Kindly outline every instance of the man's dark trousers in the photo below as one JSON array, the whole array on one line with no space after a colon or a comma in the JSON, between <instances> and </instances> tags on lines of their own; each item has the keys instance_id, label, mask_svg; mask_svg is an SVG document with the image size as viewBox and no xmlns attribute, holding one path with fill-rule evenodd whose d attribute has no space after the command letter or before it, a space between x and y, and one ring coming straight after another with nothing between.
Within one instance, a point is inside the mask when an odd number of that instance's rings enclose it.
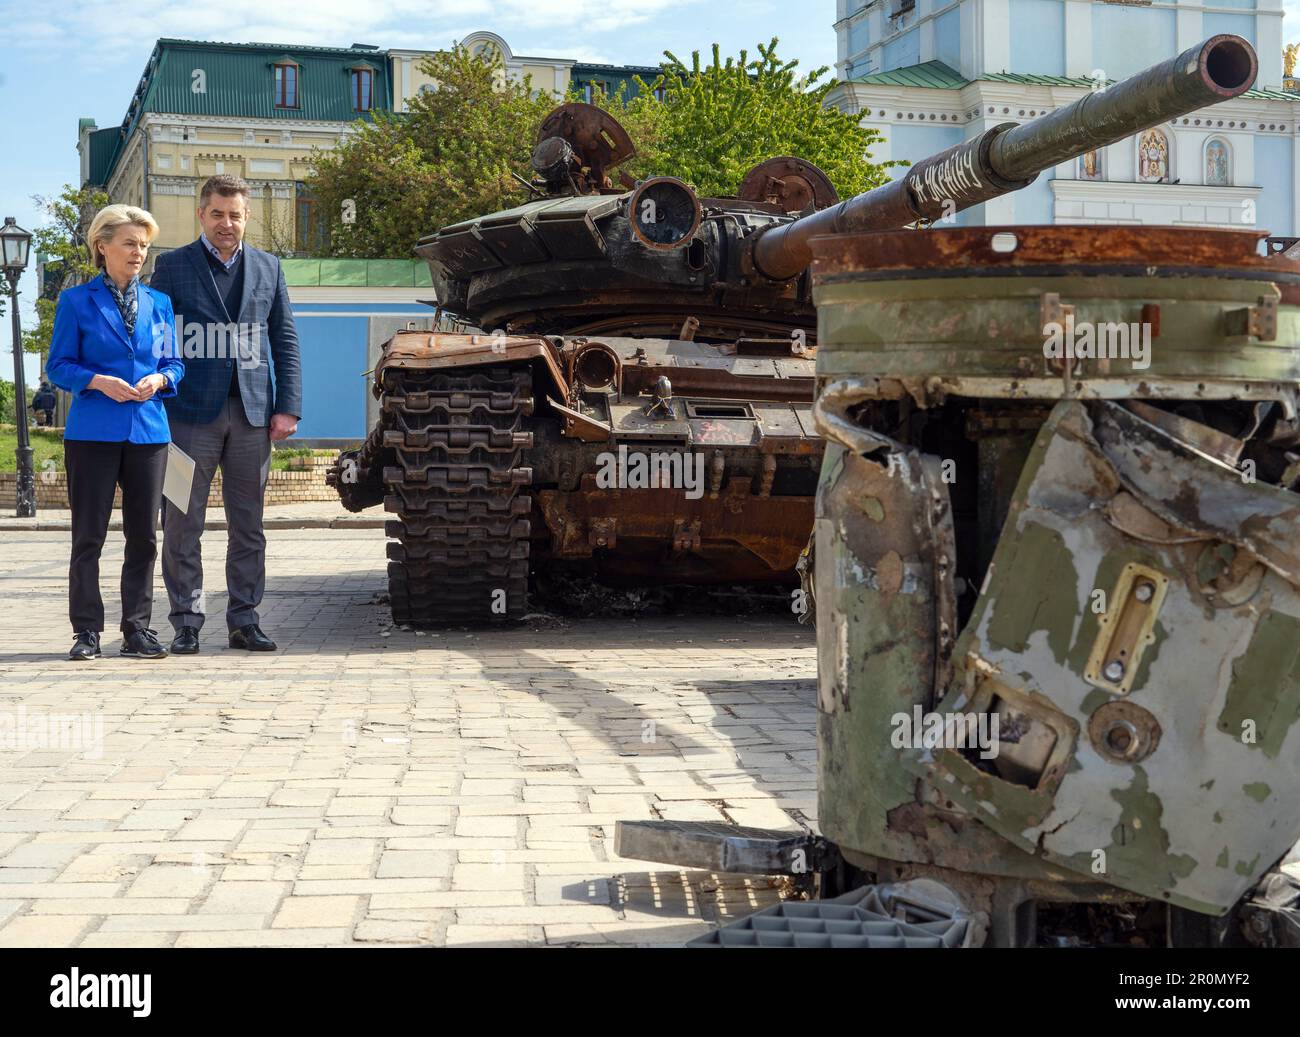
<instances>
[{"instance_id":1,"label":"man's dark trousers","mask_svg":"<svg viewBox=\"0 0 1300 1037\"><path fill-rule=\"evenodd\" d=\"M229 396L217 419L204 425L171 420L172 441L196 462L188 512L183 513L168 500L165 507L163 574L171 602L170 620L176 629L186 625L201 629L205 618L203 573L200 537L204 528L210 486L218 468L222 471L222 492L228 528L228 541L225 574L228 593L227 624L230 631L260 621L258 611L265 589L265 537L263 529L263 501L270 467L271 445L267 428L250 425L238 396Z\"/></svg>"},{"instance_id":2,"label":"man's dark trousers","mask_svg":"<svg viewBox=\"0 0 1300 1037\"><path fill-rule=\"evenodd\" d=\"M174 628L203 626L205 616L201 540L210 483L219 468L228 526L226 578L228 592L227 625L231 631L260 622L257 610L265 588L265 538L261 521L271 450L268 427L274 414L302 415L298 343L284 277L276 257L245 244L231 272L211 256L200 240L159 257L150 285L170 295L177 318L177 334L187 373L175 398L166 400L173 442L196 462L188 513L167 502L164 517L163 575L171 603L170 619ZM211 355L206 334L201 356L192 355L191 330L232 323L254 329L251 353L247 344L232 355Z\"/></svg>"}]
</instances>

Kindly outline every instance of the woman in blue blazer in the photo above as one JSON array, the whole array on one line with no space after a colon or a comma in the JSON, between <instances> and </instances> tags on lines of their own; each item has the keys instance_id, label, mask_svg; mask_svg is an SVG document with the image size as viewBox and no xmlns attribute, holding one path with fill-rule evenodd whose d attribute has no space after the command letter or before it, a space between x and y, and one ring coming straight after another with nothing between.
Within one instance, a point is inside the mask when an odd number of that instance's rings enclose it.
<instances>
[{"instance_id":1,"label":"woman in blue blazer","mask_svg":"<svg viewBox=\"0 0 1300 1037\"><path fill-rule=\"evenodd\" d=\"M87 237L94 266L104 272L88 283L65 290L59 295L46 370L51 382L74 395L64 434L64 452L72 519L72 546L69 576L70 617L75 637L69 658L80 661L99 658L105 611L99 589L99 558L106 536L116 488L121 486L125 555L121 579L123 656L158 659L168 655L150 627L156 547L156 520L160 509L170 431L162 397L174 395L185 370L179 358L173 309L169 297L140 283L138 276L159 226L143 209L119 204L106 207L94 218Z\"/></svg>"}]
</instances>

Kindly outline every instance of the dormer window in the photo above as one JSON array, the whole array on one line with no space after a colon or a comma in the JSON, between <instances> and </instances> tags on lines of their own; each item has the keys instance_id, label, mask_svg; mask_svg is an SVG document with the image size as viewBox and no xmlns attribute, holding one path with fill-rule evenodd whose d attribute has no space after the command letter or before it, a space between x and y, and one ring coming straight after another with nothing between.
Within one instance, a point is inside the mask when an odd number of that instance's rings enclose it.
<instances>
[{"instance_id":1,"label":"dormer window","mask_svg":"<svg viewBox=\"0 0 1300 1037\"><path fill-rule=\"evenodd\" d=\"M355 67L350 70L351 76L351 92L353 111L363 112L371 110L373 106L373 69L366 67Z\"/></svg>"},{"instance_id":2,"label":"dormer window","mask_svg":"<svg viewBox=\"0 0 1300 1037\"><path fill-rule=\"evenodd\" d=\"M287 60L282 60L274 64L275 80L275 107L295 109L300 107L299 98L299 74L300 68L297 63Z\"/></svg>"}]
</instances>

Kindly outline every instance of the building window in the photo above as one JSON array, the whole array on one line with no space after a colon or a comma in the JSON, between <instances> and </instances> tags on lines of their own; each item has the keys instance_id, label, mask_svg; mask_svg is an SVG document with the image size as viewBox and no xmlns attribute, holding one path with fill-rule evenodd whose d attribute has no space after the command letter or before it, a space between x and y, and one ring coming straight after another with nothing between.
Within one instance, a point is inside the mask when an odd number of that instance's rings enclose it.
<instances>
[{"instance_id":1,"label":"building window","mask_svg":"<svg viewBox=\"0 0 1300 1037\"><path fill-rule=\"evenodd\" d=\"M1205 184L1211 186L1231 186L1231 152L1227 142L1219 138L1211 138L1205 145Z\"/></svg>"},{"instance_id":2,"label":"building window","mask_svg":"<svg viewBox=\"0 0 1300 1037\"><path fill-rule=\"evenodd\" d=\"M296 186L295 213L295 249L298 253L319 255L324 252L328 243L328 223L322 219L316 200L303 183L299 182Z\"/></svg>"},{"instance_id":3,"label":"building window","mask_svg":"<svg viewBox=\"0 0 1300 1037\"><path fill-rule=\"evenodd\" d=\"M370 69L356 68L351 70L352 92L353 111L369 111L372 107L373 73Z\"/></svg>"},{"instance_id":4,"label":"building window","mask_svg":"<svg viewBox=\"0 0 1300 1037\"><path fill-rule=\"evenodd\" d=\"M1138 144L1138 182L1163 183L1170 181L1170 150L1168 138L1164 132L1158 129L1152 128L1141 134Z\"/></svg>"},{"instance_id":5,"label":"building window","mask_svg":"<svg viewBox=\"0 0 1300 1037\"><path fill-rule=\"evenodd\" d=\"M587 103L592 104L596 103L596 97L603 96L606 92L606 84L601 81L592 80L584 84L584 99Z\"/></svg>"},{"instance_id":6,"label":"building window","mask_svg":"<svg viewBox=\"0 0 1300 1037\"><path fill-rule=\"evenodd\" d=\"M661 102L665 101L666 97L666 90L663 86L654 88L653 93L655 99Z\"/></svg>"},{"instance_id":7,"label":"building window","mask_svg":"<svg viewBox=\"0 0 1300 1037\"><path fill-rule=\"evenodd\" d=\"M293 63L279 63L275 66L275 108L299 108L298 84L299 66Z\"/></svg>"}]
</instances>

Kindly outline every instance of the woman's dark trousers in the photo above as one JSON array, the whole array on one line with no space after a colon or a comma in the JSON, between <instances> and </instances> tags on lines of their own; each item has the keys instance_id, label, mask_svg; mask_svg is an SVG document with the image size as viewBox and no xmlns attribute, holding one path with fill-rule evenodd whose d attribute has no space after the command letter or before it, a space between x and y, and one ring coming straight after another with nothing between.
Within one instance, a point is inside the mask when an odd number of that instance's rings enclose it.
<instances>
[{"instance_id":1,"label":"woman's dark trousers","mask_svg":"<svg viewBox=\"0 0 1300 1037\"><path fill-rule=\"evenodd\" d=\"M99 559L106 538L116 487L121 486L125 557L121 576L122 634L150 627L154 568L157 553L156 534L168 445L68 440L64 444L69 497L72 513L72 548L69 575L69 602L72 630L104 630L104 608L99 585Z\"/></svg>"}]
</instances>

